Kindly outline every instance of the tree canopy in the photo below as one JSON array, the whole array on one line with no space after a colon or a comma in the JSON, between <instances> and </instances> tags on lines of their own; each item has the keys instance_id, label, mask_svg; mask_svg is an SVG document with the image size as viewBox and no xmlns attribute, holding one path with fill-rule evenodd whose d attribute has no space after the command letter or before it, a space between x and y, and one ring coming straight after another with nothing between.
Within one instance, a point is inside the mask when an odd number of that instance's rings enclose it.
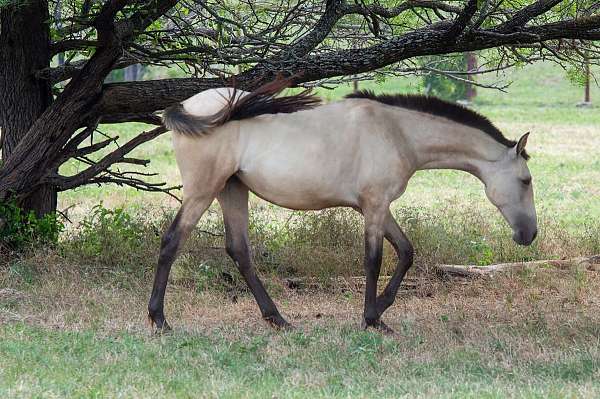
<instances>
[{"instance_id":1,"label":"tree canopy","mask_svg":"<svg viewBox=\"0 0 600 399\"><path fill-rule=\"evenodd\" d=\"M162 126L137 136L98 160L92 161L90 156L115 141L110 137L84 145L100 123L139 121L161 125L156 112L205 89L234 84L243 89L250 89L273 79L277 74L294 75L296 85L313 85L339 81L357 75L375 76L425 72L451 73L462 72L437 70L435 65L419 62L420 57L484 50L481 70L496 70L539 60L550 59L575 69L598 60L598 47L595 42L600 36L600 2L547 0L462 0L458 1L416 0L399 1L337 0L318 1L310 0L154 0L148 1L114 0L107 1L77 0L35 1L1 0L0 5L0 69L6 72L0 82L0 92L13 94L0 101L0 124L4 143L0 177L0 200L13 195L24 199L43 186L58 192L91 183L117 183L150 190L161 190L159 186L145 182L142 176L116 171L113 166L120 163L143 164L147 161L126 157L131 150L165 132ZM134 64L177 69L176 77L144 81L104 83L110 72ZM59 165L73 158L84 160L88 167L72 177L58 174ZM17 121L20 104L37 97L40 105ZM35 87L21 88L22 79L33 79ZM21 35L31 35L28 43Z\"/></svg>"}]
</instances>

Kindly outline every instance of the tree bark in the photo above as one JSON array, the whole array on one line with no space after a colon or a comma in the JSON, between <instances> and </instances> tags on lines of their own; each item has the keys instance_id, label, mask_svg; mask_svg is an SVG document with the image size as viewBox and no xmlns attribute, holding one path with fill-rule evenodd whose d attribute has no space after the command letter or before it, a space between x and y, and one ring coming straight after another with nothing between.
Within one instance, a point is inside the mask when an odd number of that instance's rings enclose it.
<instances>
[{"instance_id":1,"label":"tree bark","mask_svg":"<svg viewBox=\"0 0 600 399\"><path fill-rule=\"evenodd\" d=\"M9 156L3 159L3 164L0 170L0 200L5 200L16 193L21 199L32 194L45 184L52 184L51 176L55 174L55 169L65 161L63 152L78 138L73 136L80 127L93 125L97 119L98 112L97 105L101 94L103 81L114 67L117 61L123 54L123 39L129 38L136 32L143 31L154 21L170 9L178 1L174 0L156 0L144 2L136 12L128 18L115 21L115 15L130 3L126 0L112 0L104 3L100 11L90 24L95 28L98 37L96 50L80 71L70 81L56 98L32 124Z\"/></svg>"},{"instance_id":2,"label":"tree bark","mask_svg":"<svg viewBox=\"0 0 600 399\"><path fill-rule=\"evenodd\" d=\"M15 2L15 4L0 8L0 72L0 124L3 136L2 159L7 160L31 126L50 104L52 100L50 82L36 78L35 72L50 66L49 14L47 1L41 1ZM45 184L21 200L20 205L27 210L33 210L39 216L56 210L57 192L50 186Z\"/></svg>"}]
</instances>

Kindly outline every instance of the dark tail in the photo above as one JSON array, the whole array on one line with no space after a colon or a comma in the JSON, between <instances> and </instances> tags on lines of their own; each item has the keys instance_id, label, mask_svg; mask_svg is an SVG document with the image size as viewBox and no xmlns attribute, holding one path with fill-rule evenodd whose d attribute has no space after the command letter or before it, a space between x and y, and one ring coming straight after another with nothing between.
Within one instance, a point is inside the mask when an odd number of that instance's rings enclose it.
<instances>
[{"instance_id":1,"label":"dark tail","mask_svg":"<svg viewBox=\"0 0 600 399\"><path fill-rule=\"evenodd\" d=\"M201 135L207 132L212 127L219 126L214 119L215 115L205 117L201 117L190 114L185 111L181 103L178 103L165 109L162 116L163 122L166 128L180 134L189 135Z\"/></svg>"},{"instance_id":2,"label":"dark tail","mask_svg":"<svg viewBox=\"0 0 600 399\"><path fill-rule=\"evenodd\" d=\"M296 95L277 97L283 90L291 86L293 78L277 78L240 98L235 86L231 96L223 108L215 114L207 116L196 116L186 112L180 102L166 109L163 114L163 123L169 129L180 134L189 135L200 135L207 134L211 128L219 127L229 121L246 119L265 114L289 113L312 108L320 104L320 99L309 90L305 90Z\"/></svg>"}]
</instances>

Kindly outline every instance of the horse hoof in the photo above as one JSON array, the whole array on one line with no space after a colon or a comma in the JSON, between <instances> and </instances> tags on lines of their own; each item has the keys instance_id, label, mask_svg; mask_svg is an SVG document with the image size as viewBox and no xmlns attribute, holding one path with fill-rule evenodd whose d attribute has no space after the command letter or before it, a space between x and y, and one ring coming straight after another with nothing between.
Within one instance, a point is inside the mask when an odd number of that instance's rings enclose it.
<instances>
[{"instance_id":1,"label":"horse hoof","mask_svg":"<svg viewBox=\"0 0 600 399\"><path fill-rule=\"evenodd\" d=\"M151 333L151 335L161 335L166 334L172 331L172 329L165 319L163 320L161 325L160 326L154 321L150 315L148 315L148 321Z\"/></svg>"},{"instance_id":2,"label":"horse hoof","mask_svg":"<svg viewBox=\"0 0 600 399\"><path fill-rule=\"evenodd\" d=\"M275 316L272 316L264 317L264 321L265 319L271 326L272 327L278 330L290 330L294 329L293 325L288 322L282 317L279 315Z\"/></svg>"},{"instance_id":3,"label":"horse hoof","mask_svg":"<svg viewBox=\"0 0 600 399\"><path fill-rule=\"evenodd\" d=\"M156 330L154 332L155 335L164 335L169 333L172 332L172 329L165 319L161 327L156 326Z\"/></svg>"},{"instance_id":4,"label":"horse hoof","mask_svg":"<svg viewBox=\"0 0 600 399\"><path fill-rule=\"evenodd\" d=\"M366 329L372 328L379 332L384 334L387 335L395 335L395 331L384 323L383 321L379 320L369 323L369 324L363 319L361 326L363 330L368 330Z\"/></svg>"}]
</instances>

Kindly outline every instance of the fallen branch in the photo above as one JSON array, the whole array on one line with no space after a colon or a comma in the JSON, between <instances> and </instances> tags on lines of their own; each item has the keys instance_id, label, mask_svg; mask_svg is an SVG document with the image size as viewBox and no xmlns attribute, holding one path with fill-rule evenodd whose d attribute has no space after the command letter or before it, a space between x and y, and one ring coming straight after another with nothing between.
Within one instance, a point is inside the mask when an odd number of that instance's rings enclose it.
<instances>
[{"instance_id":1,"label":"fallen branch","mask_svg":"<svg viewBox=\"0 0 600 399\"><path fill-rule=\"evenodd\" d=\"M300 277L286 278L285 281L286 286L291 289L319 289L328 284L329 285L342 291L363 292L366 281L364 276L348 276L346 277L332 277L325 281L321 279L313 277ZM419 278L410 277L406 277L403 281L400 291L407 291L416 290L418 286ZM380 276L379 281L378 279L380 285L384 285L390 280L392 276Z\"/></svg>"},{"instance_id":2,"label":"fallen branch","mask_svg":"<svg viewBox=\"0 0 600 399\"><path fill-rule=\"evenodd\" d=\"M436 269L441 272L452 275L466 277L472 277L489 276L499 272L522 269L534 266L547 266L555 268L565 268L575 264L584 266L588 269L594 271L600 271L600 255L596 255L589 257L583 257L561 260L543 260L524 262L504 263L486 266L470 265L452 265L444 264L436 265Z\"/></svg>"},{"instance_id":3,"label":"fallen branch","mask_svg":"<svg viewBox=\"0 0 600 399\"><path fill-rule=\"evenodd\" d=\"M478 277L491 276L497 273L524 269L530 267L545 267L559 269L565 269L575 265L586 268L591 271L600 271L600 255L556 260L542 260L526 262L520 262L504 263L486 266L472 265L459 265L441 264L434 266L439 272L456 277ZM329 283L335 287L341 287L341 290L361 292L365 284L365 276L351 276L349 277L336 277L329 279ZM286 285L292 289L315 289L323 286L323 281L317 278L306 278L297 277L286 279ZM401 286L401 290L405 291L416 290L419 278L406 277L403 281ZM380 276L379 281L379 285L385 285L392 276Z\"/></svg>"}]
</instances>

